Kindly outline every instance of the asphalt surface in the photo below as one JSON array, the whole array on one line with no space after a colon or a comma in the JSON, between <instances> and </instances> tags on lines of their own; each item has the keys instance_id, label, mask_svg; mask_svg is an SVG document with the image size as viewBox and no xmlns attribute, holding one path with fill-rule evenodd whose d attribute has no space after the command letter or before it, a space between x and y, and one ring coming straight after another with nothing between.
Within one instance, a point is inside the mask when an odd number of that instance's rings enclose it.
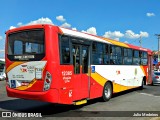
<instances>
[{"instance_id":1,"label":"asphalt surface","mask_svg":"<svg viewBox=\"0 0 160 120\"><path fill-rule=\"evenodd\" d=\"M117 94L114 95L110 101L106 102L102 102L100 98L88 101L88 103L80 106L68 105L61 105L43 102L37 101L27 100L7 97L5 89L5 81L0 81L0 108L1 114L6 111L8 112L12 112L13 116L14 116L14 119L22 119L21 117L22 116L16 117L17 114L13 114L13 113L17 113L24 114L23 119L28 119L28 118L24 117L26 115L34 113L39 113L38 115L43 117L41 118L30 117L29 119L46 119L44 120L57 119L63 119L67 120L74 119L88 119L86 120L95 119L103 119L112 120L116 119L120 120L122 119L126 120L130 119L137 120L137 119L142 120L156 120L160 120L156 115L160 116L160 85L149 86L145 86L143 90L140 90L136 89L124 92ZM151 116L147 117L146 118L145 114L149 115ZM7 119L9 118L0 117L3 119ZM141 117L143 114L145 117ZM152 114L155 117L151 117ZM136 116L137 115L138 117L134 117L134 115Z\"/></svg>"}]
</instances>

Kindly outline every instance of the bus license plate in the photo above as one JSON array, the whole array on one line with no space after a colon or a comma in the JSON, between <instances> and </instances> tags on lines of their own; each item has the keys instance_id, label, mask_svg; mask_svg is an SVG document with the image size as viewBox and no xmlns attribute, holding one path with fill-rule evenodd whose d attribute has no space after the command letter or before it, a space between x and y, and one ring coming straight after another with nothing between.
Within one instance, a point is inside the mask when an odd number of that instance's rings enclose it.
<instances>
[{"instance_id":1,"label":"bus license plate","mask_svg":"<svg viewBox=\"0 0 160 120\"><path fill-rule=\"evenodd\" d=\"M16 81L15 80L11 80L11 88L16 88Z\"/></svg>"}]
</instances>

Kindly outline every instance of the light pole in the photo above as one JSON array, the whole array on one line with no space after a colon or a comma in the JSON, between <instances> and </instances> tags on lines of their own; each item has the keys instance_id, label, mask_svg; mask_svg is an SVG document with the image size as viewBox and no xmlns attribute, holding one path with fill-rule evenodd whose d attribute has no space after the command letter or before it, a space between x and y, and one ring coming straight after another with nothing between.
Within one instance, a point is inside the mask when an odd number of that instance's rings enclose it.
<instances>
[{"instance_id":1,"label":"light pole","mask_svg":"<svg viewBox=\"0 0 160 120\"><path fill-rule=\"evenodd\" d=\"M140 34L140 41L139 39L140 47L142 47L142 38Z\"/></svg>"},{"instance_id":2,"label":"light pole","mask_svg":"<svg viewBox=\"0 0 160 120\"><path fill-rule=\"evenodd\" d=\"M158 37L158 62L160 62L160 57L159 53L160 49L160 34L156 34L154 35Z\"/></svg>"},{"instance_id":3,"label":"light pole","mask_svg":"<svg viewBox=\"0 0 160 120\"><path fill-rule=\"evenodd\" d=\"M141 35L137 38L136 39L140 38L139 39L139 43L141 48L142 46L142 36ZM128 33L132 36L135 37L132 33Z\"/></svg>"}]
</instances>

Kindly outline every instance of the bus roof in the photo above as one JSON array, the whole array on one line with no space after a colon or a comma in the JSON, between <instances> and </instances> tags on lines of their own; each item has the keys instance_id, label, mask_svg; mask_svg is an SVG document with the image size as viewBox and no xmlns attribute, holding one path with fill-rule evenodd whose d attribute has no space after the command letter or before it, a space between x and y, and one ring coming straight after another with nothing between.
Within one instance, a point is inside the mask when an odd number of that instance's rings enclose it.
<instances>
[{"instance_id":1,"label":"bus roof","mask_svg":"<svg viewBox=\"0 0 160 120\"><path fill-rule=\"evenodd\" d=\"M82 32L75 30L73 30L57 26L50 24L38 24L34 25L29 25L23 26L9 30L5 33L13 32L25 29L43 28L45 27L43 26L50 26L58 28L61 34L72 36L81 38L86 39L93 41L101 42L109 44L111 44L124 47L127 48L131 48L133 49L145 51L151 54L153 52L149 49L148 49L141 47L126 43L115 40L109 38L105 38L100 36L93 35L88 33Z\"/></svg>"},{"instance_id":2,"label":"bus roof","mask_svg":"<svg viewBox=\"0 0 160 120\"><path fill-rule=\"evenodd\" d=\"M153 52L149 49L145 48L138 46L137 46L130 44L122 42L108 38L106 38L90 34L84 32L80 32L78 31L65 28L59 27L59 28L62 32L63 33L61 34L68 35L76 37L80 37L86 39L97 41L106 43L115 45L124 47L128 48L132 48L133 49L145 51L151 54Z\"/></svg>"}]
</instances>

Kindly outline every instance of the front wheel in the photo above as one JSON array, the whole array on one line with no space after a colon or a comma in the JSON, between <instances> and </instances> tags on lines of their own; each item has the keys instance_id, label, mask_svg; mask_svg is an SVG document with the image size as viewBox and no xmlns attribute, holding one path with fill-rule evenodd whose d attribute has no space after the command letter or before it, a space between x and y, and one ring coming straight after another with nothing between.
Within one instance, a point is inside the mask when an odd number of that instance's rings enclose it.
<instances>
[{"instance_id":1,"label":"front wheel","mask_svg":"<svg viewBox=\"0 0 160 120\"><path fill-rule=\"evenodd\" d=\"M103 97L102 95L103 101L109 101L112 96L112 92L113 92L112 88L111 83L107 82L108 83L105 83L103 90Z\"/></svg>"}]
</instances>

